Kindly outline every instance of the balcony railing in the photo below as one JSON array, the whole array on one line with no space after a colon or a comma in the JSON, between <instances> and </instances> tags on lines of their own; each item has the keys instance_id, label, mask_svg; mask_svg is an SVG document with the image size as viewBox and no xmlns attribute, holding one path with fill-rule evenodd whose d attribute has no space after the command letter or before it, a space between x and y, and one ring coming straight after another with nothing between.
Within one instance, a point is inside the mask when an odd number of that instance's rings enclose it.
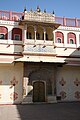
<instances>
[{"instance_id":1,"label":"balcony railing","mask_svg":"<svg viewBox=\"0 0 80 120\"><path fill-rule=\"evenodd\" d=\"M57 17L57 16L53 19L55 19L55 22L61 24L62 26L75 27L80 27L80 19L75 18L71 18ZM0 20L8 20L12 21L21 20L23 15L25 14L21 12L17 12L5 11L0 10ZM50 20L50 18L47 19Z\"/></svg>"}]
</instances>

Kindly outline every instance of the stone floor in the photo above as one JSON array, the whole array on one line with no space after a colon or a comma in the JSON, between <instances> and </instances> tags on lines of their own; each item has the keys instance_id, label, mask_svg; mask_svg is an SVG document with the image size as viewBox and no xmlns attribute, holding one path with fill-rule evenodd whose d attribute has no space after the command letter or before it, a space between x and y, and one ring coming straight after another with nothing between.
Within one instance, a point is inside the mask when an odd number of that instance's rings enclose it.
<instances>
[{"instance_id":1,"label":"stone floor","mask_svg":"<svg viewBox=\"0 0 80 120\"><path fill-rule=\"evenodd\" d=\"M60 103L48 104L42 103L44 104L39 103L41 104L36 103L34 104L18 105L0 105L0 120L80 120L80 102L71 102L67 103Z\"/></svg>"}]
</instances>

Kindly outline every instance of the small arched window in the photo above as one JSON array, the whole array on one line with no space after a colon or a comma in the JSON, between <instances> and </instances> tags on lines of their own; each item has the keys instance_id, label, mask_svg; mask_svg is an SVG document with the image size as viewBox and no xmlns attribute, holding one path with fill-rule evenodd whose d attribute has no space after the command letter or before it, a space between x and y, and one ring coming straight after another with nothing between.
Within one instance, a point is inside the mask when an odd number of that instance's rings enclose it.
<instances>
[{"instance_id":1,"label":"small arched window","mask_svg":"<svg viewBox=\"0 0 80 120\"><path fill-rule=\"evenodd\" d=\"M70 44L74 44L74 40L72 39L70 39Z\"/></svg>"},{"instance_id":2,"label":"small arched window","mask_svg":"<svg viewBox=\"0 0 80 120\"><path fill-rule=\"evenodd\" d=\"M61 38L57 38L57 43L61 43Z\"/></svg>"}]
</instances>

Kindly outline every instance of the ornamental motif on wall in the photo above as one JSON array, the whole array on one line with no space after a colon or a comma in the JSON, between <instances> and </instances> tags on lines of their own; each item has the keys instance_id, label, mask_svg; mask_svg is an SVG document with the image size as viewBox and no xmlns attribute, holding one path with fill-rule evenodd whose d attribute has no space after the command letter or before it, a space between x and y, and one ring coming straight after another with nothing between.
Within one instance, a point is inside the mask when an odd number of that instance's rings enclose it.
<instances>
[{"instance_id":1,"label":"ornamental motif on wall","mask_svg":"<svg viewBox=\"0 0 80 120\"><path fill-rule=\"evenodd\" d=\"M61 99L65 99L66 97L66 92L62 91L60 93Z\"/></svg>"},{"instance_id":2,"label":"ornamental motif on wall","mask_svg":"<svg viewBox=\"0 0 80 120\"><path fill-rule=\"evenodd\" d=\"M11 85L15 86L16 84L17 86L18 82L15 77L14 75L12 82L11 80L10 83L11 81Z\"/></svg>"},{"instance_id":3,"label":"ornamental motif on wall","mask_svg":"<svg viewBox=\"0 0 80 120\"><path fill-rule=\"evenodd\" d=\"M59 82L61 86L64 86L66 83L66 81L62 78Z\"/></svg>"},{"instance_id":4,"label":"ornamental motif on wall","mask_svg":"<svg viewBox=\"0 0 80 120\"><path fill-rule=\"evenodd\" d=\"M75 98L80 99L80 92L78 91L76 91L75 94Z\"/></svg>"},{"instance_id":5,"label":"ornamental motif on wall","mask_svg":"<svg viewBox=\"0 0 80 120\"><path fill-rule=\"evenodd\" d=\"M80 85L80 81L76 78L76 80L74 82L75 85L78 86Z\"/></svg>"},{"instance_id":6,"label":"ornamental motif on wall","mask_svg":"<svg viewBox=\"0 0 80 120\"><path fill-rule=\"evenodd\" d=\"M0 80L0 85L2 85L2 80Z\"/></svg>"},{"instance_id":7,"label":"ornamental motif on wall","mask_svg":"<svg viewBox=\"0 0 80 120\"><path fill-rule=\"evenodd\" d=\"M14 92L10 94L10 99L12 100L16 100L18 98L18 94L15 92Z\"/></svg>"}]
</instances>

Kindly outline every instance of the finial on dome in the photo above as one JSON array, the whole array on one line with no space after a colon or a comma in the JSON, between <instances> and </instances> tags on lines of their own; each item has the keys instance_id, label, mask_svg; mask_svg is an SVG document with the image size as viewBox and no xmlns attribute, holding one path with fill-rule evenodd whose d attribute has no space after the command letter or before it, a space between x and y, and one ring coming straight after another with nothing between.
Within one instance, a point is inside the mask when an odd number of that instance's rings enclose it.
<instances>
[{"instance_id":1,"label":"finial on dome","mask_svg":"<svg viewBox=\"0 0 80 120\"><path fill-rule=\"evenodd\" d=\"M40 8L41 7L37 6L37 12L41 12Z\"/></svg>"}]
</instances>

